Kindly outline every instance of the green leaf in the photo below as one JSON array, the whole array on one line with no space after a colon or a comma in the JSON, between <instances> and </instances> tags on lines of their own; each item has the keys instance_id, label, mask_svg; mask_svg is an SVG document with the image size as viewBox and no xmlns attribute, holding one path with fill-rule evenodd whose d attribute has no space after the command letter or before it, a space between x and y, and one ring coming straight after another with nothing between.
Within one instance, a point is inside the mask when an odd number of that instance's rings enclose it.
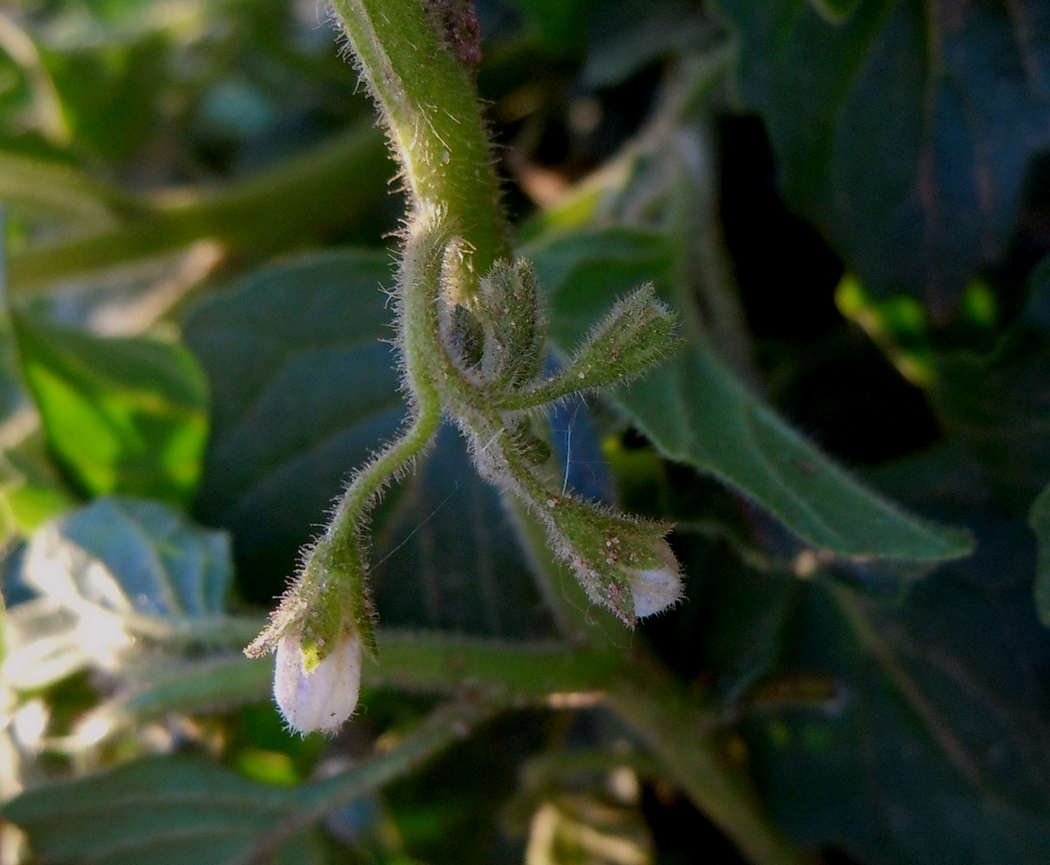
<instances>
[{"instance_id":1,"label":"green leaf","mask_svg":"<svg viewBox=\"0 0 1050 865\"><path fill-rule=\"evenodd\" d=\"M180 511L158 502L115 497L102 499L61 517L42 528L31 539L23 567L23 579L41 593L77 612L96 607L122 617L198 618L223 614L232 574L228 543L224 534L195 527Z\"/></svg>"},{"instance_id":2,"label":"green leaf","mask_svg":"<svg viewBox=\"0 0 1050 865\"><path fill-rule=\"evenodd\" d=\"M63 117L78 145L102 159L116 161L129 158L144 142L152 129L157 111L155 92L163 82L167 58L168 40L161 34L143 36L133 41L100 43L61 49L45 48L42 57L57 89Z\"/></svg>"},{"instance_id":3,"label":"green leaf","mask_svg":"<svg viewBox=\"0 0 1050 865\"><path fill-rule=\"evenodd\" d=\"M1024 546L1016 526L991 525L983 554L915 584L906 603L878 605L846 588L820 580L795 583L779 629L783 640L776 672L817 672L834 677L837 697L821 707L798 708L754 718L745 726L759 786L779 820L801 845L841 848L859 861L897 865L1039 865L1050 848L1050 765L1046 731L1050 722L1045 676L1046 638L1032 614L1030 588L1024 572L1028 557L1011 551ZM731 625L740 633L750 622L738 619ZM762 592L772 582L768 578L751 589Z\"/></svg>"},{"instance_id":4,"label":"green leaf","mask_svg":"<svg viewBox=\"0 0 1050 865\"><path fill-rule=\"evenodd\" d=\"M210 376L215 400L213 430L199 502L202 518L232 530L239 567L253 582L244 591L267 604L294 569L300 545L308 542L350 473L395 433L405 413L394 356L388 343L392 314L379 287L391 284L390 258L385 252L349 250L301 258L260 272L229 292L203 300L185 317L184 336ZM547 621L497 492L477 477L459 435L444 427L433 450L402 483L393 486L374 515L373 590L384 625L426 626L491 635L531 635Z\"/></svg>"},{"instance_id":5,"label":"green leaf","mask_svg":"<svg viewBox=\"0 0 1050 865\"><path fill-rule=\"evenodd\" d=\"M950 315L974 269L997 258L1011 234L1025 172L1033 157L1050 146L1050 105L1044 85L1050 72L1050 25L1040 0L975 0L957 9L939 0L862 0L846 22L833 25L811 4L792 0L721 0L721 7L738 30L740 50L739 87L745 102L764 117L782 173L782 191L790 206L819 227L877 298L907 292L924 298L938 320ZM844 3L824 3L820 6L843 10Z\"/></svg>"},{"instance_id":6,"label":"green leaf","mask_svg":"<svg viewBox=\"0 0 1050 865\"><path fill-rule=\"evenodd\" d=\"M588 54L581 77L586 86L594 88L617 85L668 55L680 54L699 47L709 47L722 36L721 28L713 22L711 16L703 7L688 0L616 0L599 4L589 17Z\"/></svg>"},{"instance_id":7,"label":"green leaf","mask_svg":"<svg viewBox=\"0 0 1050 865\"><path fill-rule=\"evenodd\" d=\"M1038 544L1038 557L1034 593L1036 607L1040 620L1044 626L1050 627L1050 485L1037 498L1031 508L1029 515L1029 525L1035 534Z\"/></svg>"},{"instance_id":8,"label":"green leaf","mask_svg":"<svg viewBox=\"0 0 1050 865\"><path fill-rule=\"evenodd\" d=\"M857 8L862 0L811 0L812 5L824 18L833 23L840 23L850 16Z\"/></svg>"},{"instance_id":9,"label":"green leaf","mask_svg":"<svg viewBox=\"0 0 1050 865\"><path fill-rule=\"evenodd\" d=\"M75 506L78 502L62 481L47 452L45 441L36 423L22 439L0 454L0 506L3 510L3 520L10 522L4 527L13 534L27 535L48 520Z\"/></svg>"},{"instance_id":10,"label":"green leaf","mask_svg":"<svg viewBox=\"0 0 1050 865\"><path fill-rule=\"evenodd\" d=\"M154 865L184 865L193 861L227 865L250 861L253 852L266 848L295 806L294 792L285 788L269 787L248 780L212 763L187 757L152 757L100 775L36 788L5 805L5 815L26 830L37 854L54 863L81 863L89 861L103 865L122 865L135 861L148 861Z\"/></svg>"},{"instance_id":11,"label":"green leaf","mask_svg":"<svg viewBox=\"0 0 1050 865\"><path fill-rule=\"evenodd\" d=\"M959 353L947 356L936 363L936 380L931 397L946 432L965 446L981 466L985 478L1006 508L1020 518L1050 479L1050 339L1050 257L1033 270L1028 282L1028 305L992 353L985 355Z\"/></svg>"},{"instance_id":12,"label":"green leaf","mask_svg":"<svg viewBox=\"0 0 1050 865\"><path fill-rule=\"evenodd\" d=\"M966 555L970 548L967 533L922 522L865 487L792 430L728 371L707 345L695 341L633 386L612 392L611 400L666 456L711 473L762 505L805 541L843 555L932 560ZM564 351L573 345L614 299L642 281L651 280L665 292L671 281L671 251L661 235L636 230L616 229L564 238L527 251L534 258L539 284L550 293L552 338Z\"/></svg>"},{"instance_id":13,"label":"green leaf","mask_svg":"<svg viewBox=\"0 0 1050 865\"><path fill-rule=\"evenodd\" d=\"M530 29L535 32L542 45L553 53L569 56L574 56L580 53L584 44L588 11L593 0L511 0L512 4L518 8L524 16Z\"/></svg>"},{"instance_id":14,"label":"green leaf","mask_svg":"<svg viewBox=\"0 0 1050 865\"><path fill-rule=\"evenodd\" d=\"M68 165L0 150L0 201L30 213L44 213L79 221L96 228L113 223L115 206L121 203L121 196L117 191L106 187L89 176Z\"/></svg>"},{"instance_id":15,"label":"green leaf","mask_svg":"<svg viewBox=\"0 0 1050 865\"><path fill-rule=\"evenodd\" d=\"M152 865L187 865L192 862L213 865L244 865L270 855L276 845L335 809L409 771L463 735L491 710L482 702L441 708L391 749L336 776L297 788L267 786L247 779L213 763L185 756L153 756L98 775L38 786L4 804L4 817L24 829L36 854L53 865L125 865L132 862L148 862Z\"/></svg>"},{"instance_id":16,"label":"green leaf","mask_svg":"<svg viewBox=\"0 0 1050 865\"><path fill-rule=\"evenodd\" d=\"M39 410L48 443L58 462L85 493L96 495L120 493L184 502L191 497L198 481L207 433L208 397L204 377L190 353L177 344L144 338L103 338L51 324L20 313L13 318L24 377Z\"/></svg>"}]
</instances>

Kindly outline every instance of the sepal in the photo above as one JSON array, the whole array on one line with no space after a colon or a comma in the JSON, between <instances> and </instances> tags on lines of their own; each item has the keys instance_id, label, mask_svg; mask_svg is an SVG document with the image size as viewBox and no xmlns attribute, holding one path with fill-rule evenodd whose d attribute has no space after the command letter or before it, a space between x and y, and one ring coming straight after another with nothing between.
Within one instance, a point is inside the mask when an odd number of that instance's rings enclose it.
<instances>
[{"instance_id":1,"label":"sepal","mask_svg":"<svg viewBox=\"0 0 1050 865\"><path fill-rule=\"evenodd\" d=\"M679 565L665 539L672 525L607 511L598 506L565 496L550 495L537 508L547 525L555 552L568 563L592 600L609 608L628 626L633 626L636 619L650 615L674 604L682 595Z\"/></svg>"},{"instance_id":2,"label":"sepal","mask_svg":"<svg viewBox=\"0 0 1050 865\"><path fill-rule=\"evenodd\" d=\"M626 382L637 377L676 351L682 342L676 337L677 315L658 299L652 286L646 284L618 302L601 322L597 324L563 370L553 377L522 388L505 396L499 404L502 409L520 409L538 406L555 401L575 392L592 390Z\"/></svg>"}]
</instances>

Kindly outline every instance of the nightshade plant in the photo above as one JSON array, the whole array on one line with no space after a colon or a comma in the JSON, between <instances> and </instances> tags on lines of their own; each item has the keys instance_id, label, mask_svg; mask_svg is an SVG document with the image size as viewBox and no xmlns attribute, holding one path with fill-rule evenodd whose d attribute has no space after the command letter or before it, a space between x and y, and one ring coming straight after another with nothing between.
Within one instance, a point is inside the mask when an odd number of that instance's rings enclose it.
<instances>
[{"instance_id":1,"label":"nightshade plant","mask_svg":"<svg viewBox=\"0 0 1050 865\"><path fill-rule=\"evenodd\" d=\"M6 208L0 367L0 514L3 537L4 646L0 699L0 857L4 862L327 865L339 862L747 862L759 865L1040 865L1050 859L1050 694L1046 681L1050 588L1048 263L1041 188L1050 141L1050 21L1035 0L949 4L936 0L719 0L334 0L332 22L356 77L306 3L21 0L0 11L0 196ZM382 132L398 168L404 213L387 192ZM785 414L859 469L851 474L790 426Z\"/></svg>"}]
</instances>

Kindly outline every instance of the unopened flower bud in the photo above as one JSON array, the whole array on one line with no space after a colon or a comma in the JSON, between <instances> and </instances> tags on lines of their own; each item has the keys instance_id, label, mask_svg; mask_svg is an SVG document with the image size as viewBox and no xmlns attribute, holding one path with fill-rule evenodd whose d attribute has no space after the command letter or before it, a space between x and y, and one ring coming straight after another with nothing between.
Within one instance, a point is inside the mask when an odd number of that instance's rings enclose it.
<instances>
[{"instance_id":1,"label":"unopened flower bud","mask_svg":"<svg viewBox=\"0 0 1050 865\"><path fill-rule=\"evenodd\" d=\"M643 618L665 610L679 601L683 593L677 560L666 541L661 540L655 555L665 564L656 568L635 570L631 572L630 579L636 618Z\"/></svg>"},{"instance_id":2,"label":"unopened flower bud","mask_svg":"<svg viewBox=\"0 0 1050 865\"><path fill-rule=\"evenodd\" d=\"M318 731L333 733L350 717L356 706L359 694L362 659L361 641L356 634L341 641L319 661L303 652L300 634L296 631L289 631L277 643L274 684L274 697L289 727L302 734Z\"/></svg>"}]
</instances>

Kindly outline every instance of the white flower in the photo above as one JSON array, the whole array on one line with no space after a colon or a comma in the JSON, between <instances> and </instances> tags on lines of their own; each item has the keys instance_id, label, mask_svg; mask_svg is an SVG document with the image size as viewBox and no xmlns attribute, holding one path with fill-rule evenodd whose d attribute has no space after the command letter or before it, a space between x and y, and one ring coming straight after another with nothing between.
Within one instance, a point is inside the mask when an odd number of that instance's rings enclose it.
<instances>
[{"instance_id":1,"label":"white flower","mask_svg":"<svg viewBox=\"0 0 1050 865\"><path fill-rule=\"evenodd\" d=\"M274 697L288 725L294 730L302 734L318 731L333 733L352 715L358 701L362 660L362 649L360 640L356 634L340 642L324 659L307 669L298 631L291 631L283 636L277 644L274 683Z\"/></svg>"},{"instance_id":2,"label":"white flower","mask_svg":"<svg viewBox=\"0 0 1050 865\"><path fill-rule=\"evenodd\" d=\"M658 558L664 562L663 567L640 570L635 570L630 573L630 581L635 608L636 617L643 618L665 610L679 601L683 593L677 560L666 541L661 540L655 552Z\"/></svg>"}]
</instances>

